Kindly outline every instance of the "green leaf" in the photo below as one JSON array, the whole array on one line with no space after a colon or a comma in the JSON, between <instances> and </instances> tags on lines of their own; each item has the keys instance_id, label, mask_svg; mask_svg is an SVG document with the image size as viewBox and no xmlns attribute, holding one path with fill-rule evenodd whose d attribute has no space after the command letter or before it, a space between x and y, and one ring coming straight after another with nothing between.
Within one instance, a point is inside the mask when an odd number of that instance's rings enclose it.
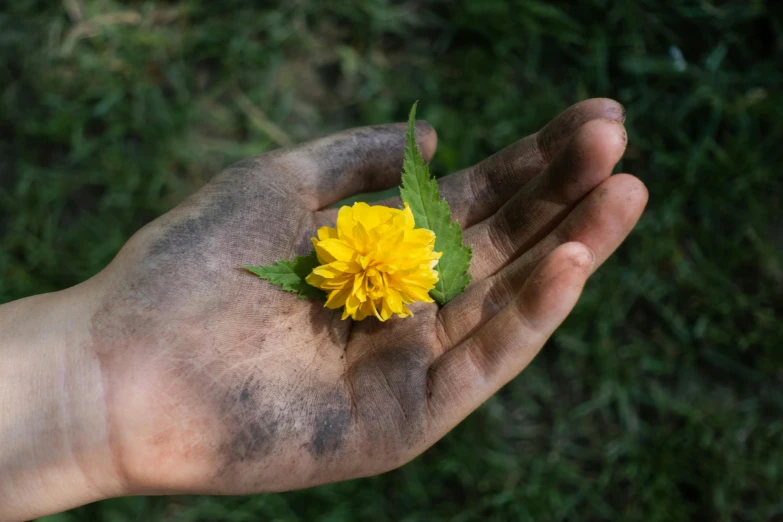
<instances>
[{"instance_id":1,"label":"green leaf","mask_svg":"<svg viewBox=\"0 0 783 522\"><path fill-rule=\"evenodd\" d=\"M241 267L276 285L281 286L283 290L296 293L299 298L310 299L326 300L326 293L320 289L306 283L305 278L319 263L314 250L308 256L296 256L295 261L284 260L278 261L275 265L259 266L244 266Z\"/></svg>"},{"instance_id":2,"label":"green leaf","mask_svg":"<svg viewBox=\"0 0 783 522\"><path fill-rule=\"evenodd\" d=\"M429 293L442 306L464 291L471 279L468 273L472 253L470 248L463 245L462 230L459 224L452 221L450 209L447 202L441 198L437 182L431 177L429 169L419 151L415 139L415 118L417 101L410 111L404 156L401 195L403 201L409 204L417 227L431 230L436 234L435 251L443 253L436 267L440 277L436 285Z\"/></svg>"}]
</instances>

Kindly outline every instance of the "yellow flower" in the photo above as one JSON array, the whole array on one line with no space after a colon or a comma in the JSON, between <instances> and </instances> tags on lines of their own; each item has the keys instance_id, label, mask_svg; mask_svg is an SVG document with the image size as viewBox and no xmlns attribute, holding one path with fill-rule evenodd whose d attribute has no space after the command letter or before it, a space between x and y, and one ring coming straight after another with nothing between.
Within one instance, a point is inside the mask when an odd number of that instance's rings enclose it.
<instances>
[{"instance_id":1,"label":"yellow flower","mask_svg":"<svg viewBox=\"0 0 783 522\"><path fill-rule=\"evenodd\" d=\"M329 295L325 307L335 309L345 306L342 319L350 317L357 321L374 314L381 322L389 319L394 313L403 318L411 315L408 304L418 301L433 302L428 293L438 281L438 275L434 268L441 256L440 252L433 252L435 235L432 231L415 227L413 215L407 204L402 210L381 206L372 206L359 202L350 207L345 205L340 209L335 228L323 227L318 230L318 237L312 239L320 264L305 278L308 284L325 290Z\"/></svg>"}]
</instances>

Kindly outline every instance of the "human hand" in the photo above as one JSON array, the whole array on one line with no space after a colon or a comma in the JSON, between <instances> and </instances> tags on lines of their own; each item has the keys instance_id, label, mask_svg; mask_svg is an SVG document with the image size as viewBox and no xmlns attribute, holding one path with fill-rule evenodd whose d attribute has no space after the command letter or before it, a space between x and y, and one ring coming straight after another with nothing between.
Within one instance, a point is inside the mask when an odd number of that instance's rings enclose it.
<instances>
[{"instance_id":1,"label":"human hand","mask_svg":"<svg viewBox=\"0 0 783 522\"><path fill-rule=\"evenodd\" d=\"M90 348L98 361L92 380L106 407L94 414L103 422L111 481L121 485L122 494L203 493L237 494L285 490L380 473L404 464L433 444L526 366L575 305L587 277L614 251L638 220L648 196L640 180L625 174L610 176L626 145L622 106L609 100L595 98L569 108L541 130L470 168L440 179L441 190L473 249L472 283L466 292L440 309L434 304L417 304L412 318L353 322L317 302L298 299L238 268L238 264L268 264L310 251L309 239L320 226L335 224L336 210L327 206L349 196L399 185L405 125L399 124L354 129L289 149L278 150L232 165L180 206L138 231L105 270L83 285L82 294L89 297ZM434 154L437 137L429 124L418 122L416 139L426 160ZM399 206L398 199L379 203Z\"/></svg>"}]
</instances>

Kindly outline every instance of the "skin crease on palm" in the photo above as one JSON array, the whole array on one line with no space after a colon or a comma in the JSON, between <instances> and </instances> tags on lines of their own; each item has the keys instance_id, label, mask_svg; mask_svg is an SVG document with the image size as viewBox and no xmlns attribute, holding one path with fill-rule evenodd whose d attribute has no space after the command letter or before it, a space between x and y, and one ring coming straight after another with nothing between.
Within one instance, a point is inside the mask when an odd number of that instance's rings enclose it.
<instances>
[{"instance_id":1,"label":"skin crease on palm","mask_svg":"<svg viewBox=\"0 0 783 522\"><path fill-rule=\"evenodd\" d=\"M351 322L318 302L301 300L238 268L242 264L270 264L311 250L309 239L319 226L334 225L337 210L328 206L351 195L399 185L405 124L354 129L288 149L278 150L232 165L185 202L137 232L103 272L72 290L91 304L84 307L85 336L77 337L93 362L83 364L89 394L97 399L78 402L93 431L70 448L85 480L99 492L91 498L124 494L207 493L238 494L287 490L380 473L402 465L424 451L525 368L576 303L589 274L602 264L632 230L647 201L644 185L631 175L611 173L625 150L624 108L609 99L592 99L570 107L539 132L518 141L475 166L439 179L441 189L473 250L472 283L467 291L441 309L434 304L415 304L413 318ZM436 152L436 133L427 123L417 122L417 140L426 160ZM398 199L379 203L398 206Z\"/></svg>"}]
</instances>

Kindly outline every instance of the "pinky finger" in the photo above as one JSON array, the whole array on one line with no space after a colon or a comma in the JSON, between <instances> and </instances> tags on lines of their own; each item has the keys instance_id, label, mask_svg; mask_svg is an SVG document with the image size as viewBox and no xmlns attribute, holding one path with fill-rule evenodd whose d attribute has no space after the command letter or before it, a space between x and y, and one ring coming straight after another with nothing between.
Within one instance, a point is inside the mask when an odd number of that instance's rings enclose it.
<instances>
[{"instance_id":1,"label":"pinky finger","mask_svg":"<svg viewBox=\"0 0 783 522\"><path fill-rule=\"evenodd\" d=\"M559 246L537 267L511 302L469 338L445 353L431 366L429 377L429 398L431 425L440 436L462 420L526 367L540 350L546 341L572 310L579 298L594 261L594 253L582 243L572 242Z\"/></svg>"}]
</instances>

